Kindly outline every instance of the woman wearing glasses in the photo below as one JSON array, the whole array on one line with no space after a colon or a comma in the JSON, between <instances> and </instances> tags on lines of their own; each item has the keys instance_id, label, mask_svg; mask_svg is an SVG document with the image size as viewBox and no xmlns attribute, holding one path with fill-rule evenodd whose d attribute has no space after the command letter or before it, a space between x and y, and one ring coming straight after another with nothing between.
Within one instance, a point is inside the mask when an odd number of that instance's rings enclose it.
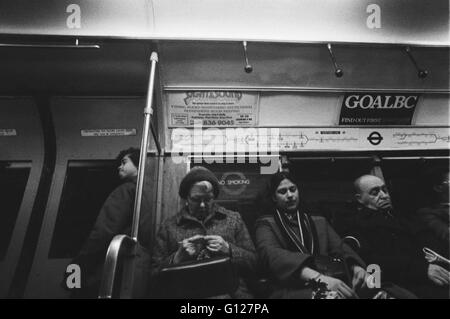
<instances>
[{"instance_id":1,"label":"woman wearing glasses","mask_svg":"<svg viewBox=\"0 0 450 319\"><path fill-rule=\"evenodd\" d=\"M157 235L153 256L153 262L159 268L177 264L187 261L206 259L211 257L230 256L233 264L237 269L240 275L253 272L256 259L255 249L247 229L239 213L227 210L214 202L219 193L219 182L212 172L205 168L199 166L193 168L183 179L180 185L179 192L180 197L185 201L184 207L174 216L169 218L162 223ZM250 297L245 283L241 279L239 287L231 297L240 298Z\"/></svg>"}]
</instances>

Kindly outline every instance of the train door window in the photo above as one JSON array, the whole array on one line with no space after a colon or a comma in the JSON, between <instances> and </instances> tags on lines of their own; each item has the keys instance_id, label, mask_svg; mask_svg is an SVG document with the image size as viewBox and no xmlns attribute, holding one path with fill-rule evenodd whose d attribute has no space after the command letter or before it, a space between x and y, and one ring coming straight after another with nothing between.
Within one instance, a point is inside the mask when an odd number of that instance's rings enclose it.
<instances>
[{"instance_id":1,"label":"train door window","mask_svg":"<svg viewBox=\"0 0 450 319\"><path fill-rule=\"evenodd\" d=\"M339 232L340 227L345 227L345 220L349 217L348 213L352 212L354 203L354 194L353 181L358 177L364 174L370 174L372 167L373 159L369 157L365 158L307 158L303 157L297 159L293 158L289 158L289 169L299 184L300 198L306 203L309 208L312 215L320 215L325 217Z\"/></svg>"},{"instance_id":2,"label":"train door window","mask_svg":"<svg viewBox=\"0 0 450 319\"><path fill-rule=\"evenodd\" d=\"M114 161L99 161L91 162L69 161L56 223L49 254L49 258L72 258L76 256L93 227L99 212L104 202L108 196L119 183L117 175L117 168Z\"/></svg>"},{"instance_id":3,"label":"train door window","mask_svg":"<svg viewBox=\"0 0 450 319\"><path fill-rule=\"evenodd\" d=\"M13 230L17 219L19 210L23 197L27 183L31 167L31 162L0 162L0 202L2 206L0 210L1 217L0 228L0 261L4 259L11 239Z\"/></svg>"},{"instance_id":4,"label":"train door window","mask_svg":"<svg viewBox=\"0 0 450 319\"><path fill-rule=\"evenodd\" d=\"M440 158L418 159L420 158L398 158L392 157L383 159L381 163L382 172L389 190L394 207L397 212L407 218L411 217L419 208L430 205L432 200L432 195L431 188L429 184L429 175L434 169L441 168L449 168L449 159L444 157Z\"/></svg>"},{"instance_id":5,"label":"train door window","mask_svg":"<svg viewBox=\"0 0 450 319\"><path fill-rule=\"evenodd\" d=\"M220 192L216 202L220 205L226 208L240 213L249 231L253 235L254 224L261 211L260 199L263 195L270 175L262 174L260 170L261 164L245 163L222 164L216 163L212 164L202 163L201 165L209 169L215 174L219 181L220 188ZM192 163L192 166L199 165Z\"/></svg>"}]
</instances>

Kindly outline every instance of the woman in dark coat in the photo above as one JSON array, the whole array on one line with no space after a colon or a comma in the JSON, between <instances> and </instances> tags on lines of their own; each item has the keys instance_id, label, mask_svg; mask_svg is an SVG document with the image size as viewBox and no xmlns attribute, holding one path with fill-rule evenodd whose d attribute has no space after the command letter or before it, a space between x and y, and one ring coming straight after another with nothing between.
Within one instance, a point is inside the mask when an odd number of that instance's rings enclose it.
<instances>
[{"instance_id":1,"label":"woman in dark coat","mask_svg":"<svg viewBox=\"0 0 450 319\"><path fill-rule=\"evenodd\" d=\"M326 284L328 290L335 292L341 298L349 298L356 297L355 289L362 287L366 282L366 275L364 262L347 245L343 244L340 238L323 217L309 216L300 203L298 186L294 179L286 172L279 172L272 176L270 186L270 196L275 206L270 214L262 216L256 223L256 245L260 258L274 282L275 290L271 296L273 298L312 298L312 290L310 284L314 281ZM351 282L346 283L340 279L328 276L320 272L319 259L324 258L318 256L338 256L347 263Z\"/></svg>"}]
</instances>

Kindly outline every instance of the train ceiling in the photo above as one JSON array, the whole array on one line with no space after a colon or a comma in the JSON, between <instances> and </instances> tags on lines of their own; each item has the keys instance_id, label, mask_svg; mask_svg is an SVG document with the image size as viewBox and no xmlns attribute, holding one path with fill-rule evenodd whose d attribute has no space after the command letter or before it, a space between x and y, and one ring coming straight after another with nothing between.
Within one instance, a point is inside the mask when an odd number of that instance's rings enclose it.
<instances>
[{"instance_id":1,"label":"train ceiling","mask_svg":"<svg viewBox=\"0 0 450 319\"><path fill-rule=\"evenodd\" d=\"M99 48L77 48L65 40L40 39L39 43L52 43L52 47L0 47L0 93L4 95L48 94L95 95L145 95L147 87L150 53L154 50L159 51L159 71L157 75L165 90L183 90L216 89L270 91L315 91L390 90L390 89L442 93L449 92L449 47L429 48L413 47L410 51L412 58L406 53L404 46L368 46L334 45L332 51L338 67L344 74L337 78L331 57L326 45L313 44L259 43L249 42L247 48L248 63L254 68L251 73L244 72L245 62L242 42L168 41L95 40L91 39L80 41L81 45L95 43ZM422 78L418 75L421 70L427 71L427 76ZM5 39L11 44L13 39ZM13 40L20 42L21 38Z\"/></svg>"},{"instance_id":2,"label":"train ceiling","mask_svg":"<svg viewBox=\"0 0 450 319\"><path fill-rule=\"evenodd\" d=\"M44 0L37 1L21 0L2 0L0 4L0 29L2 34L20 34L111 37L149 39L206 40L239 40L273 42L286 42L381 43L432 46L449 46L449 2L445 0L424 1L420 0L288 0L216 0L212 1L196 0Z\"/></svg>"},{"instance_id":3,"label":"train ceiling","mask_svg":"<svg viewBox=\"0 0 450 319\"><path fill-rule=\"evenodd\" d=\"M359 90L408 90L440 93L449 91L449 37L448 0L434 0L432 4L419 0L342 0L306 0L302 1L284 0L211 1L191 0L80 0L42 1L6 0L0 2L0 94L47 94L144 95L147 87L148 58L152 50L158 51L160 59L159 80L166 90L205 89L241 89L261 91L320 90L338 91ZM244 72L244 40L247 44L247 58L253 69L251 73ZM343 77L336 77L336 70L342 71Z\"/></svg>"}]
</instances>

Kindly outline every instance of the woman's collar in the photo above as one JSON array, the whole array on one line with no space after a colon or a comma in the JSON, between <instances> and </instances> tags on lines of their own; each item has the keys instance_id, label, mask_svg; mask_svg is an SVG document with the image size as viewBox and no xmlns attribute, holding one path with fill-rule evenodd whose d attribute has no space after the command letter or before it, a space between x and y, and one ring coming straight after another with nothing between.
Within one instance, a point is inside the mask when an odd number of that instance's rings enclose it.
<instances>
[{"instance_id":1,"label":"woman's collar","mask_svg":"<svg viewBox=\"0 0 450 319\"><path fill-rule=\"evenodd\" d=\"M280 215L284 215L285 216L291 221L295 221L297 216L299 212L297 209L296 211L291 213L292 212L280 212L277 208L276 210Z\"/></svg>"}]
</instances>

